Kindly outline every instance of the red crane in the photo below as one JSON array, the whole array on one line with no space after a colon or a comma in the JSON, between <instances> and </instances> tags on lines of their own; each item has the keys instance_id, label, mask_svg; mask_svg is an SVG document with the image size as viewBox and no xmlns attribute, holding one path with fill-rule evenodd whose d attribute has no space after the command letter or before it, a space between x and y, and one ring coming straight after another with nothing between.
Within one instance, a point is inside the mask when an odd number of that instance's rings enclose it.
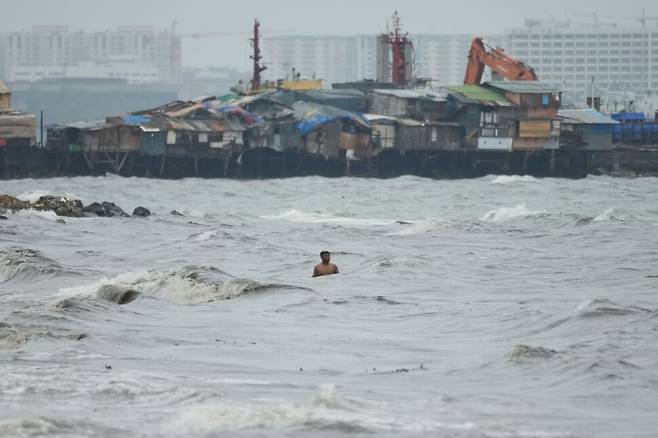
<instances>
[{"instance_id":1,"label":"red crane","mask_svg":"<svg viewBox=\"0 0 658 438\"><path fill-rule=\"evenodd\" d=\"M472 42L468 58L469 59L464 80L464 85L480 85L485 67L490 67L492 71L508 80L539 80L533 68L518 60L504 53L504 49L495 47L487 43L481 38L475 38Z\"/></svg>"}]
</instances>

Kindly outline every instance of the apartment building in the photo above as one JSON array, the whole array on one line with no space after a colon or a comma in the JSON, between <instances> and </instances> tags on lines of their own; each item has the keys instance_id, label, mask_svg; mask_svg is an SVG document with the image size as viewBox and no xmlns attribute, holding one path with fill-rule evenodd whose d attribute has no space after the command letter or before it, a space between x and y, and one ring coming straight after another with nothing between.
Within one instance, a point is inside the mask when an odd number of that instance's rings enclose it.
<instances>
[{"instance_id":1,"label":"apartment building","mask_svg":"<svg viewBox=\"0 0 658 438\"><path fill-rule=\"evenodd\" d=\"M88 78L118 78L125 79L130 83L147 83L176 80L180 76L181 68L181 38L168 30L156 30L149 26L126 26L102 32L91 32L73 31L67 26L37 26L28 31L21 31L2 34L0 38L0 72L5 80L10 82L77 77Z\"/></svg>"},{"instance_id":2,"label":"apartment building","mask_svg":"<svg viewBox=\"0 0 658 438\"><path fill-rule=\"evenodd\" d=\"M605 25L585 25L581 23L534 20L527 20L525 28L515 29L508 33L506 46L507 52L534 67L541 80L561 87L569 94L579 99L584 99L592 94L609 99L622 99L645 95L652 90L658 90L658 26L647 25L632 27L611 24Z\"/></svg>"}]
</instances>

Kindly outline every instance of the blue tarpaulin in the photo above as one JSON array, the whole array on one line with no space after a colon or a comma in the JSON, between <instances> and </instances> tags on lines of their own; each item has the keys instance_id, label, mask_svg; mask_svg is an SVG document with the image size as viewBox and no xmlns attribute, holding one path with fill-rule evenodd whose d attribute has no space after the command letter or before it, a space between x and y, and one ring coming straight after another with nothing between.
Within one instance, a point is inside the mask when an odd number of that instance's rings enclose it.
<instances>
[{"instance_id":1,"label":"blue tarpaulin","mask_svg":"<svg viewBox=\"0 0 658 438\"><path fill-rule=\"evenodd\" d=\"M639 121L644 121L646 118L644 113L636 112L621 112L617 113L610 114L612 119L620 122Z\"/></svg>"},{"instance_id":2,"label":"blue tarpaulin","mask_svg":"<svg viewBox=\"0 0 658 438\"><path fill-rule=\"evenodd\" d=\"M149 123L152 117L145 115L125 115L120 117L123 124L128 125L132 125L136 126L145 125Z\"/></svg>"},{"instance_id":3,"label":"blue tarpaulin","mask_svg":"<svg viewBox=\"0 0 658 438\"><path fill-rule=\"evenodd\" d=\"M295 113L295 118L298 120L297 127L303 137L320 126L334 122L338 120L349 121L366 129L370 129L370 123L362 114L354 113L333 107L305 102L298 102L293 105Z\"/></svg>"}]
</instances>

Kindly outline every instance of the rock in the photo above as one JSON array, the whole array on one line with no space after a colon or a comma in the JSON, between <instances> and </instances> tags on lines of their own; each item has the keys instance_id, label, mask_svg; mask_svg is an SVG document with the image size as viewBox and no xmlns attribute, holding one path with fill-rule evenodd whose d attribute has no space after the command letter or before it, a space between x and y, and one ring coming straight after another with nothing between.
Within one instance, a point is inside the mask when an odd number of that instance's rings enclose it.
<instances>
[{"instance_id":1,"label":"rock","mask_svg":"<svg viewBox=\"0 0 658 438\"><path fill-rule=\"evenodd\" d=\"M0 215L0 220L8 220L8 218L6 216L2 215Z\"/></svg>"},{"instance_id":2,"label":"rock","mask_svg":"<svg viewBox=\"0 0 658 438\"><path fill-rule=\"evenodd\" d=\"M69 199L64 197L44 196L35 202L23 201L8 195L0 195L0 208L15 211L29 209L33 209L43 211L54 211L58 216L75 217L82 217L82 201L75 199Z\"/></svg>"},{"instance_id":3,"label":"rock","mask_svg":"<svg viewBox=\"0 0 658 438\"><path fill-rule=\"evenodd\" d=\"M25 209L30 208L30 202L22 201L16 198L9 195L4 194L0 196L0 207L6 210L16 211Z\"/></svg>"},{"instance_id":4,"label":"rock","mask_svg":"<svg viewBox=\"0 0 658 438\"><path fill-rule=\"evenodd\" d=\"M101 203L95 202L82 208L82 212L86 215L96 216L103 217L128 217L128 214L115 204L110 202L105 202Z\"/></svg>"},{"instance_id":5,"label":"rock","mask_svg":"<svg viewBox=\"0 0 658 438\"><path fill-rule=\"evenodd\" d=\"M94 202L84 207L83 207L82 211L85 215L100 216L105 216L105 211L100 203Z\"/></svg>"},{"instance_id":6,"label":"rock","mask_svg":"<svg viewBox=\"0 0 658 438\"><path fill-rule=\"evenodd\" d=\"M132 214L132 216L141 217L147 217L151 216L151 212L147 209L143 207L139 207L135 208Z\"/></svg>"},{"instance_id":7,"label":"rock","mask_svg":"<svg viewBox=\"0 0 658 438\"><path fill-rule=\"evenodd\" d=\"M169 213L173 216L184 217L184 214L181 213L175 210L174 210Z\"/></svg>"},{"instance_id":8,"label":"rock","mask_svg":"<svg viewBox=\"0 0 658 438\"><path fill-rule=\"evenodd\" d=\"M76 199L69 199L65 197L43 196L37 201L31 204L31 208L38 210L53 211L59 216L70 217L81 217L83 205L81 201Z\"/></svg>"},{"instance_id":9,"label":"rock","mask_svg":"<svg viewBox=\"0 0 658 438\"><path fill-rule=\"evenodd\" d=\"M56 222L56 223L61 224L66 224L66 221L65 220L60 218L61 219L57 219Z\"/></svg>"},{"instance_id":10,"label":"rock","mask_svg":"<svg viewBox=\"0 0 658 438\"><path fill-rule=\"evenodd\" d=\"M0 214L4 214L8 211L5 208L1 207L0 208Z\"/></svg>"}]
</instances>

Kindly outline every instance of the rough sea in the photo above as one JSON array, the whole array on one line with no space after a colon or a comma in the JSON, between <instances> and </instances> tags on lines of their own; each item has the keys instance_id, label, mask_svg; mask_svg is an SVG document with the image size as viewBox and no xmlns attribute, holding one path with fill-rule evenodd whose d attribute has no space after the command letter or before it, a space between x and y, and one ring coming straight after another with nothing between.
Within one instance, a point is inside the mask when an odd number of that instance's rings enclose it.
<instances>
[{"instance_id":1,"label":"rough sea","mask_svg":"<svg viewBox=\"0 0 658 438\"><path fill-rule=\"evenodd\" d=\"M197 180L170 181L106 177L0 181L0 192L32 200L46 194L76 197L86 203L110 200L129 212L141 205L154 211L150 218L65 218L64 224L52 213L25 211L0 222L0 437L38 436L177 437L524 437L657 437L658 429L658 179L620 179L592 177L579 181L506 176L457 181L439 181L410 177L389 180L304 178L263 181ZM321 250L330 250L341 275L311 279Z\"/></svg>"}]
</instances>

